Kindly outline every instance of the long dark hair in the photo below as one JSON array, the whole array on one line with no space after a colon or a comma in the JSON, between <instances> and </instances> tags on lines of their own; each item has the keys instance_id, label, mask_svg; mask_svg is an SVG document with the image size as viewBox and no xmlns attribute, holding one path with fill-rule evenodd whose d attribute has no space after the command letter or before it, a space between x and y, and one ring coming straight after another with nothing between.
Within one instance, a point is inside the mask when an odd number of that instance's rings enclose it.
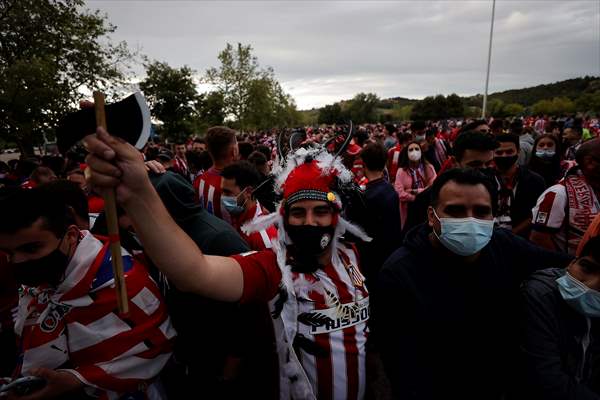
<instances>
[{"instance_id":1,"label":"long dark hair","mask_svg":"<svg viewBox=\"0 0 600 400\"><path fill-rule=\"evenodd\" d=\"M408 169L410 166L410 161L408 157L408 150L411 145L415 144L420 147L419 143L415 141L412 141L405 145L402 149L399 156L399 160L398 165L399 169ZM428 168L427 168L430 164L426 159L423 151L421 149L421 158L419 164L423 166L424 174L425 174L424 178L427 179L429 178L428 173Z\"/></svg>"},{"instance_id":2,"label":"long dark hair","mask_svg":"<svg viewBox=\"0 0 600 400\"><path fill-rule=\"evenodd\" d=\"M547 188L548 187L556 183L561 177L561 157L562 151L559 138L552 134L543 134L534 141L532 152L529 164L529 169L541 175L545 179ZM545 138L551 139L555 144L555 155L549 159L543 159L537 156L536 153L537 146L540 140Z\"/></svg>"}]
</instances>

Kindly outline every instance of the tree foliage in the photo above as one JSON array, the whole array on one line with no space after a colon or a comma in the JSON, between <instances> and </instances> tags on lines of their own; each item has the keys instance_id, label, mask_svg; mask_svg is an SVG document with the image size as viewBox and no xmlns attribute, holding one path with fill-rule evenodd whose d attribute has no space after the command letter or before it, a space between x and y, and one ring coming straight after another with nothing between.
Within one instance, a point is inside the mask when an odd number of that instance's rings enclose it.
<instances>
[{"instance_id":1,"label":"tree foliage","mask_svg":"<svg viewBox=\"0 0 600 400\"><path fill-rule=\"evenodd\" d=\"M227 42L226 48L217 55L221 66L209 68L206 72L205 80L215 86L223 101L225 115L233 120L234 124L241 129L258 129L270 127L284 127L296 124L300 119L293 99L285 93L276 79L272 68L261 68L256 57L252 53L252 46L238 43L236 47Z\"/></svg>"},{"instance_id":2,"label":"tree foliage","mask_svg":"<svg viewBox=\"0 0 600 400\"><path fill-rule=\"evenodd\" d=\"M183 140L195 131L199 123L199 112L201 97L198 95L193 77L194 71L186 66L179 68L173 68L164 62L153 61L145 64L147 77L139 85L143 91L150 106L152 116L162 123L157 130L162 137L177 141Z\"/></svg>"},{"instance_id":3,"label":"tree foliage","mask_svg":"<svg viewBox=\"0 0 600 400\"><path fill-rule=\"evenodd\" d=\"M568 98L564 97L556 97L550 100L543 100L539 101L533 105L531 110L534 115L565 115L570 114L576 111L576 107L575 103Z\"/></svg>"},{"instance_id":4,"label":"tree foliage","mask_svg":"<svg viewBox=\"0 0 600 400\"><path fill-rule=\"evenodd\" d=\"M0 39L0 135L18 144L22 153L31 154L33 145L42 143L44 135L51 136L59 118L75 107L81 96L81 87L99 88L109 92L124 82L129 61L132 55L123 42L115 44L111 42L108 35L116 30L99 11L84 10L84 0L3 0L0 4Z\"/></svg>"},{"instance_id":5,"label":"tree foliage","mask_svg":"<svg viewBox=\"0 0 600 400\"><path fill-rule=\"evenodd\" d=\"M462 100L457 94L452 94L446 97L441 95L427 97L415 104L412 109L411 115L411 119L416 120L424 120L445 119L447 118L463 116L465 111Z\"/></svg>"}]
</instances>

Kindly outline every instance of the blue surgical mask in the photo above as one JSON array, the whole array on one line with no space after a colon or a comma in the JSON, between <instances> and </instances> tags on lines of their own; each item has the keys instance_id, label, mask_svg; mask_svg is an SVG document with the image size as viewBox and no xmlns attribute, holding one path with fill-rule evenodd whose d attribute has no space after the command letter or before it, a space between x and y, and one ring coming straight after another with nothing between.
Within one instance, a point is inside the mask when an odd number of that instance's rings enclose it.
<instances>
[{"instance_id":1,"label":"blue surgical mask","mask_svg":"<svg viewBox=\"0 0 600 400\"><path fill-rule=\"evenodd\" d=\"M549 159L555 156L555 150L552 150L548 149L546 150L536 150L536 156L543 159Z\"/></svg>"},{"instance_id":2,"label":"blue surgical mask","mask_svg":"<svg viewBox=\"0 0 600 400\"><path fill-rule=\"evenodd\" d=\"M222 206L226 209L229 214L234 216L241 215L244 211L245 210L243 206L238 205L236 196L221 196L221 200Z\"/></svg>"},{"instance_id":3,"label":"blue surgical mask","mask_svg":"<svg viewBox=\"0 0 600 400\"><path fill-rule=\"evenodd\" d=\"M568 273L556 280L560 294L567 304L583 315L596 318L600 317L600 292L599 292L588 287Z\"/></svg>"},{"instance_id":4,"label":"blue surgical mask","mask_svg":"<svg viewBox=\"0 0 600 400\"><path fill-rule=\"evenodd\" d=\"M494 220L482 220L471 217L467 218L439 218L433 209L435 217L440 221L441 231L439 235L433 230L434 234L447 249L456 254L462 256L470 256L475 254L488 244L492 237L494 224Z\"/></svg>"}]
</instances>

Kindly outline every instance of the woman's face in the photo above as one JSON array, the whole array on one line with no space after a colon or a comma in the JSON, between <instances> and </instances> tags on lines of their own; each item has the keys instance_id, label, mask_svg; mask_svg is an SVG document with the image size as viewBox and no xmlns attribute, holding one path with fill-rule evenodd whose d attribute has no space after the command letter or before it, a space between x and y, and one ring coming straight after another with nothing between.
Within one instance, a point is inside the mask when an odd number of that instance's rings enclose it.
<instances>
[{"instance_id":1,"label":"woman's face","mask_svg":"<svg viewBox=\"0 0 600 400\"><path fill-rule=\"evenodd\" d=\"M411 143L408 148L408 152L410 153L415 151L416 150L421 151L419 144L413 143Z\"/></svg>"},{"instance_id":2,"label":"woman's face","mask_svg":"<svg viewBox=\"0 0 600 400\"><path fill-rule=\"evenodd\" d=\"M552 139L548 138L543 138L538 141L537 145L536 150L555 150L556 144L555 146L555 142Z\"/></svg>"}]
</instances>

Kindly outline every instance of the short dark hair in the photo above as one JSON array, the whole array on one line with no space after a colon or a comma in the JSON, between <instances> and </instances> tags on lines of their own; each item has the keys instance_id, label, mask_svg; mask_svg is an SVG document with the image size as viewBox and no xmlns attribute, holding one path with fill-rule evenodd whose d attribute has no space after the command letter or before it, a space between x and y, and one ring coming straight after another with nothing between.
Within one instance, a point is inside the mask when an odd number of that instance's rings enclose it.
<instances>
[{"instance_id":1,"label":"short dark hair","mask_svg":"<svg viewBox=\"0 0 600 400\"><path fill-rule=\"evenodd\" d=\"M243 159L247 159L250 154L254 151L254 146L252 143L244 141L245 142L238 142L239 153L241 158Z\"/></svg>"},{"instance_id":2,"label":"short dark hair","mask_svg":"<svg viewBox=\"0 0 600 400\"><path fill-rule=\"evenodd\" d=\"M412 132L417 131L424 130L426 127L425 121L421 120L415 120L410 124L410 128Z\"/></svg>"},{"instance_id":3,"label":"short dark hair","mask_svg":"<svg viewBox=\"0 0 600 400\"><path fill-rule=\"evenodd\" d=\"M224 168L220 175L226 179L234 179L238 187L242 190L248 186L255 188L260 182L260 174L254 165L247 161L238 161Z\"/></svg>"},{"instance_id":4,"label":"short dark hair","mask_svg":"<svg viewBox=\"0 0 600 400\"><path fill-rule=\"evenodd\" d=\"M49 182L41 185L37 188L42 195L42 196L46 196L62 198L66 204L71 207L77 216L85 220L89 220L89 209L87 197L84 192L77 183L64 179L60 179L55 181ZM71 173L81 173L83 176L83 171L76 170Z\"/></svg>"},{"instance_id":5,"label":"short dark hair","mask_svg":"<svg viewBox=\"0 0 600 400\"><path fill-rule=\"evenodd\" d=\"M520 135L523 131L523 121L520 119L515 119L510 125L510 132L513 134Z\"/></svg>"},{"instance_id":6,"label":"short dark hair","mask_svg":"<svg viewBox=\"0 0 600 400\"><path fill-rule=\"evenodd\" d=\"M441 189L449 182L454 182L458 184L469 185L475 186L480 184L484 186L490 195L493 214L496 215L497 205L497 190L489 176L474 168L455 168L447 171L438 176L433 183L430 190L430 205L434 207L438 205Z\"/></svg>"},{"instance_id":7,"label":"short dark hair","mask_svg":"<svg viewBox=\"0 0 600 400\"><path fill-rule=\"evenodd\" d=\"M58 237L62 237L66 232L70 225L75 225L75 221L73 211L62 198L61 194L49 191L43 191L39 188L32 189L20 189L13 192L0 200L0 232L7 234L13 234L22 229L28 228L41 218L44 224L44 228Z\"/></svg>"},{"instance_id":8,"label":"short dark hair","mask_svg":"<svg viewBox=\"0 0 600 400\"><path fill-rule=\"evenodd\" d=\"M206 140L208 150L211 156L215 160L220 160L226 157L229 148L236 140L236 131L230 128L223 126L217 126L207 129Z\"/></svg>"},{"instance_id":9,"label":"short dark hair","mask_svg":"<svg viewBox=\"0 0 600 400\"><path fill-rule=\"evenodd\" d=\"M407 132L402 132L404 133L399 134L398 141L400 144L409 142L413 140L413 136L411 133Z\"/></svg>"},{"instance_id":10,"label":"short dark hair","mask_svg":"<svg viewBox=\"0 0 600 400\"><path fill-rule=\"evenodd\" d=\"M197 138L193 140L193 144L194 143L206 144L206 143L205 139L201 138Z\"/></svg>"},{"instance_id":11,"label":"short dark hair","mask_svg":"<svg viewBox=\"0 0 600 400\"><path fill-rule=\"evenodd\" d=\"M520 151L520 142L519 138L520 137L515 134L510 133L508 134L501 134L496 136L496 141L500 143L511 143L515 144L517 152Z\"/></svg>"},{"instance_id":12,"label":"short dark hair","mask_svg":"<svg viewBox=\"0 0 600 400\"><path fill-rule=\"evenodd\" d=\"M485 151L494 151L498 146L498 142L490 135L476 131L466 131L459 134L454 143L453 149L456 160L460 162L462 159L466 150Z\"/></svg>"},{"instance_id":13,"label":"short dark hair","mask_svg":"<svg viewBox=\"0 0 600 400\"><path fill-rule=\"evenodd\" d=\"M575 154L575 158L578 165L582 165L585 157L591 155L595 155L596 158L600 157L600 139L598 138L587 141L581 145Z\"/></svg>"},{"instance_id":14,"label":"short dark hair","mask_svg":"<svg viewBox=\"0 0 600 400\"><path fill-rule=\"evenodd\" d=\"M383 171L387 160L387 153L385 147L381 143L373 142L366 145L361 151L360 156L366 168L372 171Z\"/></svg>"},{"instance_id":15,"label":"short dark hair","mask_svg":"<svg viewBox=\"0 0 600 400\"><path fill-rule=\"evenodd\" d=\"M267 160L271 160L272 156L272 149L265 145L259 145L257 146L256 147L256 151L258 151L265 155L265 156Z\"/></svg>"},{"instance_id":16,"label":"short dark hair","mask_svg":"<svg viewBox=\"0 0 600 400\"><path fill-rule=\"evenodd\" d=\"M500 119L494 119L489 125L490 129L494 129L501 128L501 130L504 126L504 120Z\"/></svg>"},{"instance_id":17,"label":"short dark hair","mask_svg":"<svg viewBox=\"0 0 600 400\"><path fill-rule=\"evenodd\" d=\"M251 163L257 167L266 165L268 161L266 157L262 152L258 151L254 151L248 156L247 160Z\"/></svg>"},{"instance_id":18,"label":"short dark hair","mask_svg":"<svg viewBox=\"0 0 600 400\"><path fill-rule=\"evenodd\" d=\"M461 127L459 131L462 133L463 132L472 131L476 129L478 127L482 125L487 125L487 121L481 119L479 120L475 120L462 126Z\"/></svg>"}]
</instances>

